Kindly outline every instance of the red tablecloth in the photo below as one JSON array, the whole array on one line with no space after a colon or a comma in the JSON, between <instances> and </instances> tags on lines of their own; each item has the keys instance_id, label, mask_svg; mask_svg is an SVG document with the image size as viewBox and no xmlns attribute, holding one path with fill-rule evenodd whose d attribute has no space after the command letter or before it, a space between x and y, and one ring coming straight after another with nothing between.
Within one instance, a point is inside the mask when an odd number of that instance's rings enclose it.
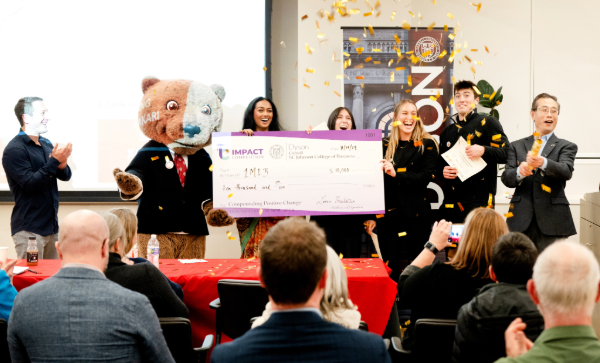
<instances>
[{"instance_id":1,"label":"red tablecloth","mask_svg":"<svg viewBox=\"0 0 600 363\"><path fill-rule=\"evenodd\" d=\"M181 285L185 295L184 302L189 309L193 332L195 346L200 346L205 336L209 334L215 334L215 312L209 308L209 303L218 297L217 282L222 279L234 279L257 280L256 269L260 264L260 260L216 259L205 263L183 264L176 260L160 260L160 270L171 280ZM343 259L349 283L349 292L351 301L357 305L363 321L367 323L371 332L382 335L385 329L396 295L396 283L388 277L388 269L381 260L376 259ZM36 274L27 271L22 274L14 276L13 283L18 291L55 274L60 268L61 260L40 260L38 266L30 267ZM17 265L26 267L26 262L22 260Z\"/></svg>"}]
</instances>

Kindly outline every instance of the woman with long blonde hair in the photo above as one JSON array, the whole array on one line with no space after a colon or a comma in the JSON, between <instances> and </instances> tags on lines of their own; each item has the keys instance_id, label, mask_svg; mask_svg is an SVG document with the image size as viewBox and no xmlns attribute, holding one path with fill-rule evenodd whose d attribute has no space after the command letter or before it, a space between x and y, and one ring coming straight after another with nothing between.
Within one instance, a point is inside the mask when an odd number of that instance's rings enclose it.
<instances>
[{"instance_id":1,"label":"woman with long blonde hair","mask_svg":"<svg viewBox=\"0 0 600 363\"><path fill-rule=\"evenodd\" d=\"M462 236L455 256L448 263L434 263L437 252L449 246L448 237L452 224L443 220L435 224L428 241L422 251L409 266L407 266L401 275L397 286L400 299L411 311L411 323L423 318L456 319L459 309L473 298L479 289L485 285L494 282L490 279L489 268L491 263L493 247L501 236L508 233L508 227L502 216L494 209L478 208L471 211L466 218ZM409 324L402 343L404 349L412 349L412 340L413 324Z\"/></svg>"},{"instance_id":2,"label":"woman with long blonde hair","mask_svg":"<svg viewBox=\"0 0 600 363\"><path fill-rule=\"evenodd\" d=\"M382 168L385 173L384 177L385 205L386 213L376 221L381 252L384 261L389 261L388 265L392 270L391 277L397 281L401 271L406 265L418 255L429 233L432 221L431 216L431 208L428 195L427 185L432 181L438 155L437 144L431 135L426 132L415 103L409 99L401 100L394 108L394 117L390 136L383 139L383 153Z\"/></svg>"}]
</instances>

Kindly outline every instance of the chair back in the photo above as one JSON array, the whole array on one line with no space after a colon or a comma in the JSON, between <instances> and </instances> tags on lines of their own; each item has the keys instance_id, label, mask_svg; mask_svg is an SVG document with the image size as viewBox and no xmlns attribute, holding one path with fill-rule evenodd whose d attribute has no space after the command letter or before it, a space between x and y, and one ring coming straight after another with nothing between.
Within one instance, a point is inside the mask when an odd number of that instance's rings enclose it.
<instances>
[{"instance_id":1,"label":"chair back","mask_svg":"<svg viewBox=\"0 0 600 363\"><path fill-rule=\"evenodd\" d=\"M174 359L177 363L198 361L197 356L193 349L191 324L188 319L176 317L172 317L168 318L159 318L160 325L167 345Z\"/></svg>"},{"instance_id":2,"label":"chair back","mask_svg":"<svg viewBox=\"0 0 600 363\"><path fill-rule=\"evenodd\" d=\"M229 280L225 279L219 281L217 286L220 303L220 307L218 311L218 318L222 333L233 339L235 339L241 336L250 329L248 322L254 317L261 316L269 300L266 290L262 288L259 281L251 280Z\"/></svg>"},{"instance_id":3,"label":"chair back","mask_svg":"<svg viewBox=\"0 0 600 363\"><path fill-rule=\"evenodd\" d=\"M452 362L452 356L456 325L457 321L449 319L420 319L415 323L414 334L414 343L412 351L415 361L440 362Z\"/></svg>"},{"instance_id":4,"label":"chair back","mask_svg":"<svg viewBox=\"0 0 600 363\"><path fill-rule=\"evenodd\" d=\"M6 320L2 319L0 319L0 362L11 362L10 353L7 338L7 331L8 325Z\"/></svg>"}]
</instances>

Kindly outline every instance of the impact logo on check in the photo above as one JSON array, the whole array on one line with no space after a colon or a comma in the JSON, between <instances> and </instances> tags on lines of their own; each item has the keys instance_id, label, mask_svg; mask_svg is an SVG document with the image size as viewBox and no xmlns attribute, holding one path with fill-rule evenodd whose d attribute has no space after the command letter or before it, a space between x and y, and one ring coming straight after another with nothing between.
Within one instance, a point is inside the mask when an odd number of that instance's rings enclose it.
<instances>
[{"instance_id":1,"label":"impact logo on check","mask_svg":"<svg viewBox=\"0 0 600 363\"><path fill-rule=\"evenodd\" d=\"M220 159L225 160L229 160L230 158L237 159L264 159L263 149L225 149L219 148L218 152Z\"/></svg>"}]
</instances>

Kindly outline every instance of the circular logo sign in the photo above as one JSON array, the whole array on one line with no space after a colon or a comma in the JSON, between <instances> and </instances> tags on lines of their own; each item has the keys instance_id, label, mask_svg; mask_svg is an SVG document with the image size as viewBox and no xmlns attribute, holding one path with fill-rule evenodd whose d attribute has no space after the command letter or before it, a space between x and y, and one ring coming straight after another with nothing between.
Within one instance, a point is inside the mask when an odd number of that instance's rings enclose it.
<instances>
[{"instance_id":1,"label":"circular logo sign","mask_svg":"<svg viewBox=\"0 0 600 363\"><path fill-rule=\"evenodd\" d=\"M282 146L278 145L274 145L270 148L269 152L271 157L275 159L277 159L281 158L284 154L284 149Z\"/></svg>"},{"instance_id":2,"label":"circular logo sign","mask_svg":"<svg viewBox=\"0 0 600 363\"><path fill-rule=\"evenodd\" d=\"M441 48L438 42L434 38L430 37L422 37L417 43L415 47L415 52L416 56L420 57L423 62L432 62L437 59L440 53Z\"/></svg>"}]
</instances>

